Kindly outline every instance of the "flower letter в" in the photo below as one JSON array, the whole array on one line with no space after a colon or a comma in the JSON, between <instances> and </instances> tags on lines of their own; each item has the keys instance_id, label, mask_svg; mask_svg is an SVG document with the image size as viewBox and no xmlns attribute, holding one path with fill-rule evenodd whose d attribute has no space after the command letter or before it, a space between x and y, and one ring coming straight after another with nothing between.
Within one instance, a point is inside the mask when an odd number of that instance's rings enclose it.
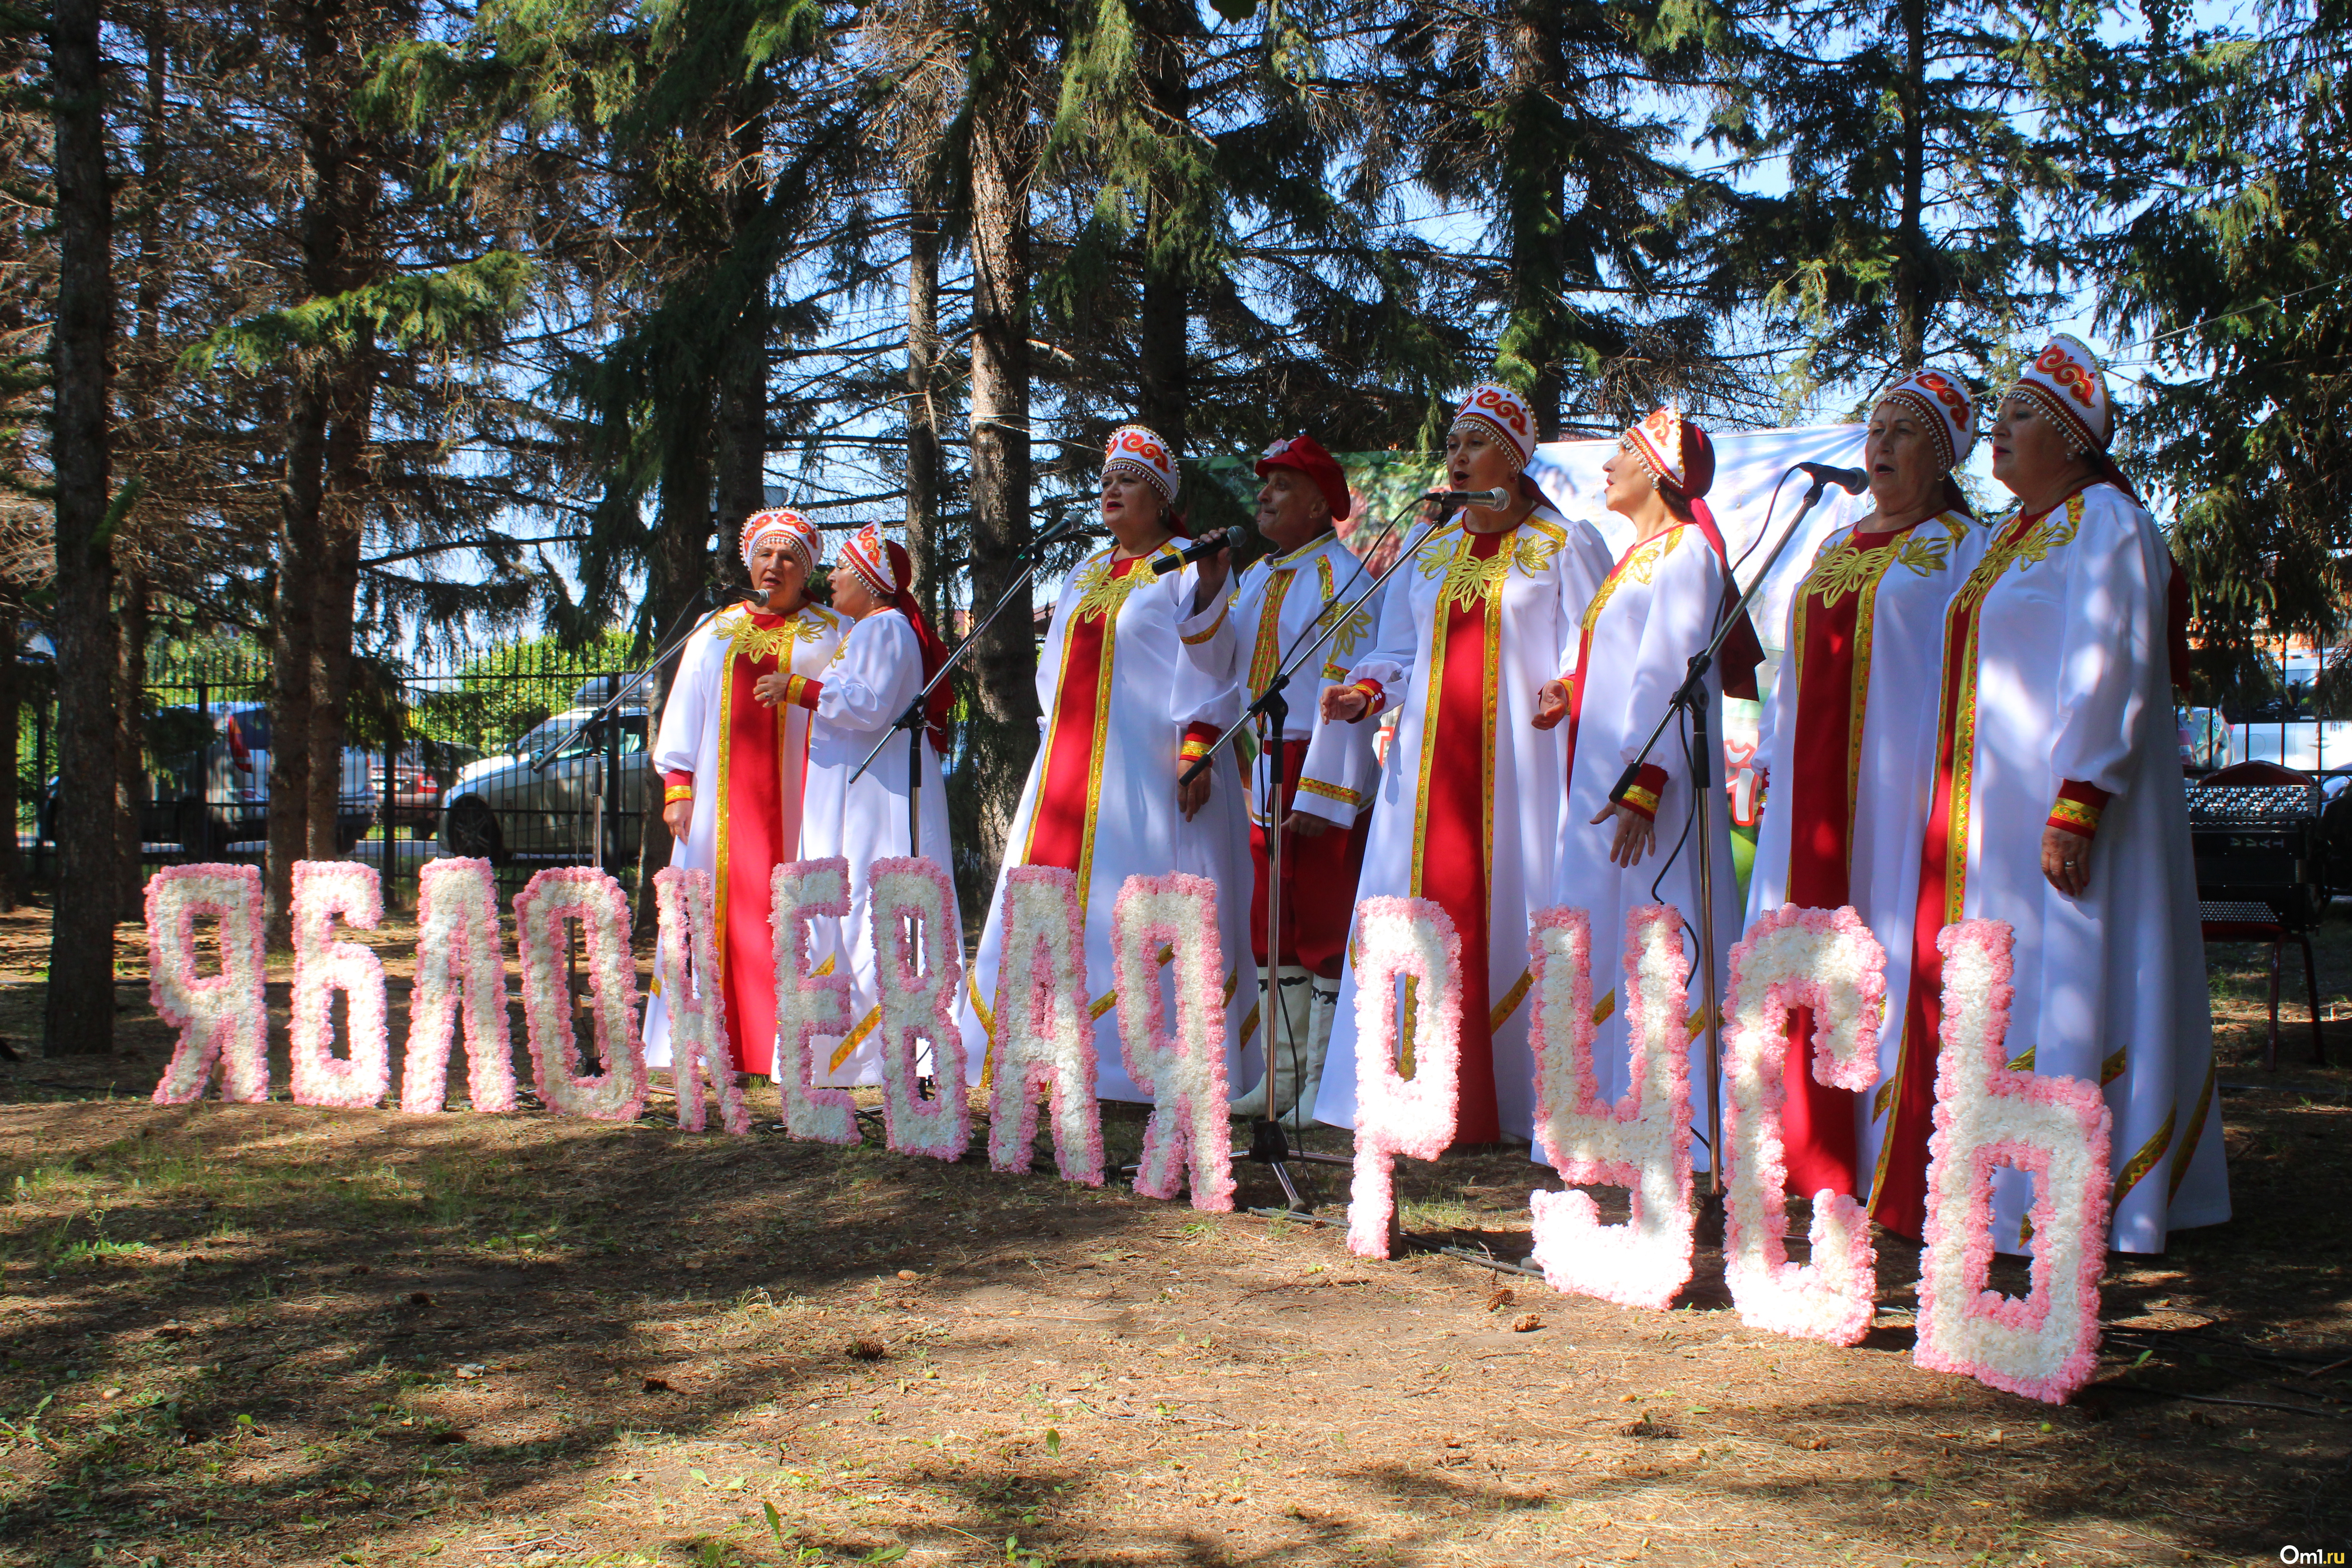
<instances>
[{"instance_id":1,"label":"flower letter \u0432","mask_svg":"<svg viewBox=\"0 0 2352 1568\"><path fill-rule=\"evenodd\" d=\"M848 868L845 857L781 863L771 875L772 923L774 988L778 1011L774 1068L789 1137L837 1144L859 1142L851 1097L845 1090L814 1087L823 1070L817 1037L842 1038L850 1029L848 978L843 974L814 975L810 964L811 921L822 917L845 918L849 910Z\"/></svg>"},{"instance_id":2,"label":"flower letter \u0432","mask_svg":"<svg viewBox=\"0 0 2352 1568\"><path fill-rule=\"evenodd\" d=\"M1055 867L1022 867L1006 873L1003 896L1003 931L994 1019L989 1148L992 1167L1001 1172L1027 1172L1036 1129L1038 1092L1049 1089L1055 1160L1063 1178L1097 1186L1103 1183L1104 1157L1096 1089L1097 1063L1087 988L1085 930L1074 871Z\"/></svg>"},{"instance_id":3,"label":"flower letter \u0432","mask_svg":"<svg viewBox=\"0 0 2352 1568\"><path fill-rule=\"evenodd\" d=\"M260 874L255 866L201 864L164 868L149 879L145 900L152 1003L163 1021L179 1031L174 1050L152 1098L159 1104L185 1103L200 1098L216 1063L220 1064L223 1100L253 1103L268 1100L269 1082L264 987L264 930ZM209 977L198 978L194 922L200 914L216 917L220 969Z\"/></svg>"},{"instance_id":4,"label":"flower letter \u0432","mask_svg":"<svg viewBox=\"0 0 2352 1568\"><path fill-rule=\"evenodd\" d=\"M1786 1259L1782 1111L1788 1025L1791 1009L1810 1007L1814 1021L1812 1072L1822 1084L1860 1092L1875 1080L1877 1038L1884 1017L1884 949L1850 907L1831 912L1786 906L1759 918L1731 952L1723 1132L1728 1152L1725 1272L1735 1306L1750 1327L1851 1346L1867 1334L1874 1314L1875 1257L1866 1214L1853 1196L1826 1188L1812 1195L1811 1264L1800 1268Z\"/></svg>"},{"instance_id":5,"label":"flower letter \u0432","mask_svg":"<svg viewBox=\"0 0 2352 1568\"><path fill-rule=\"evenodd\" d=\"M2111 1117L2097 1085L2079 1079L2011 1070L2004 1065L2012 933L2005 922L1978 920L1946 926L1937 940L1945 957L1943 1005L1915 1360L1922 1367L1961 1373L2020 1395L2061 1405L2094 1374L2099 1341L2099 1279L2105 1265ZM1994 1168L2004 1164L2032 1173L2034 1190L2030 1294L2021 1300L1987 1288L1993 1247L1990 1198Z\"/></svg>"},{"instance_id":6,"label":"flower letter \u0432","mask_svg":"<svg viewBox=\"0 0 2352 1568\"><path fill-rule=\"evenodd\" d=\"M971 1141L965 1047L952 1009L961 984L961 935L955 925L952 887L944 872L929 858L885 858L869 864L869 914L876 963L886 1140L892 1150L953 1162L961 1159ZM936 1094L928 1103L919 1091L918 1042L928 1045Z\"/></svg>"},{"instance_id":7,"label":"flower letter \u0432","mask_svg":"<svg viewBox=\"0 0 2352 1568\"><path fill-rule=\"evenodd\" d=\"M1149 1197L1171 1198L1180 1181L1189 1179L1192 1206L1205 1210L1231 1210L1234 1187L1226 1084L1224 1006L1214 884L1203 878L1179 873L1160 877L1129 876L1120 891L1113 915L1113 947L1122 1057L1131 1081L1155 1104L1145 1129L1134 1188ZM1175 1031L1171 1035L1162 1002L1159 955L1165 950L1173 967Z\"/></svg>"},{"instance_id":8,"label":"flower letter \u0432","mask_svg":"<svg viewBox=\"0 0 2352 1568\"><path fill-rule=\"evenodd\" d=\"M542 869L514 900L529 1041L540 1095L554 1114L634 1122L645 1106L646 1075L636 1023L635 963L630 950L627 899L617 881L600 869L580 867ZM567 918L580 920L589 963L593 1026L604 1072L593 1077L582 1075L562 948Z\"/></svg>"},{"instance_id":9,"label":"flower letter \u0432","mask_svg":"<svg viewBox=\"0 0 2352 1568\"><path fill-rule=\"evenodd\" d=\"M1537 1062L1536 1137L1547 1159L1568 1184L1604 1184L1627 1188L1632 1203L1627 1225L1601 1226L1591 1196L1578 1191L1532 1194L1533 1258L1554 1289L1663 1310L1690 1277L1693 1253L1692 1178L1685 984L1689 970L1679 916L1668 906L1646 904L1628 912L1623 987L1632 1070L1628 1093L1613 1106L1600 1100L1592 1054L1589 918L1584 910L1559 908L1538 913L1530 934L1534 1015L1529 1034Z\"/></svg>"},{"instance_id":10,"label":"flower letter \u0432","mask_svg":"<svg viewBox=\"0 0 2352 1568\"><path fill-rule=\"evenodd\" d=\"M486 858L455 858L427 861L420 870L415 971L409 1010L409 1030L402 1065L401 1110L412 1113L438 1113L445 1109L448 1062L458 1017L462 1016L471 1109L478 1112L509 1112L516 1108L506 975L493 868Z\"/></svg>"},{"instance_id":11,"label":"flower letter \u0432","mask_svg":"<svg viewBox=\"0 0 2352 1568\"><path fill-rule=\"evenodd\" d=\"M1398 1154L1435 1161L1453 1141L1458 1119L1462 992L1460 939L1448 915L1435 900L1382 896L1360 900L1356 916L1358 946L1357 1038L1358 1104L1347 1247L1360 1257L1389 1258L1394 1213L1393 1163ZM1404 1007L1412 1012L1412 1078L1399 1071L1397 981L1406 981Z\"/></svg>"},{"instance_id":12,"label":"flower letter \u0432","mask_svg":"<svg viewBox=\"0 0 2352 1568\"><path fill-rule=\"evenodd\" d=\"M702 1131L707 1116L703 1082L706 1072L717 1090L723 1127L732 1135L748 1136L751 1120L738 1079L725 1022L724 999L713 931L714 879L709 868L665 867L655 877L659 936L657 977L669 1021L678 1125L687 1131Z\"/></svg>"},{"instance_id":13,"label":"flower letter \u0432","mask_svg":"<svg viewBox=\"0 0 2352 1568\"><path fill-rule=\"evenodd\" d=\"M292 925L295 949L290 1025L290 1090L296 1103L357 1109L375 1106L390 1087L384 971L375 952L362 944L330 941L332 920L340 913L353 929L375 930L382 918L381 883L375 868L354 862L297 861L292 871ZM334 1056L330 1004L333 990L346 994L351 1037L348 1060Z\"/></svg>"}]
</instances>

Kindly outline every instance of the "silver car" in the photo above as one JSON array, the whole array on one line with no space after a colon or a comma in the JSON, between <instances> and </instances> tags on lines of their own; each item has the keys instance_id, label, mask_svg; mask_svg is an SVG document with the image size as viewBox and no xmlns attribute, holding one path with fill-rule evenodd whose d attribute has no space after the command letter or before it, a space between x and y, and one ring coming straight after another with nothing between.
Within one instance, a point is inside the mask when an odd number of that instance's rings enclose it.
<instances>
[{"instance_id":1,"label":"silver car","mask_svg":"<svg viewBox=\"0 0 2352 1568\"><path fill-rule=\"evenodd\" d=\"M649 715L642 709L625 708L592 723L595 709L575 706L543 721L518 739L509 752L483 759L460 771L443 793L439 831L440 843L453 855L486 857L497 863L628 863L635 858L652 777L647 742ZM543 767L533 762L554 747Z\"/></svg>"}]
</instances>

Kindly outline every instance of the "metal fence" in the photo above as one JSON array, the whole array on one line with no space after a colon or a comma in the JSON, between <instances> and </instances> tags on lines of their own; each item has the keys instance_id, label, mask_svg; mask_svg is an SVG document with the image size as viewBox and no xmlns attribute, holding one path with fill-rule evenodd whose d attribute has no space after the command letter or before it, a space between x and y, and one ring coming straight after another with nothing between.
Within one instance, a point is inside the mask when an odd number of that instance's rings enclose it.
<instances>
[{"instance_id":1,"label":"metal fence","mask_svg":"<svg viewBox=\"0 0 2352 1568\"><path fill-rule=\"evenodd\" d=\"M646 813L660 798L649 755L651 723L642 693L627 698L610 718L590 725L590 713L631 677L625 641L616 637L581 652L530 642L443 664L359 660L346 714L347 743L337 767L336 848L383 869L387 903L411 907L421 864L439 852L487 856L509 893L541 866L596 864L633 879ZM268 662L258 649L233 648L152 658L145 691L140 814L143 857L150 864L263 858L273 810L268 763L275 750ZM29 694L20 714L19 840L37 880L47 875L58 799L75 785L56 776L53 698Z\"/></svg>"}]
</instances>

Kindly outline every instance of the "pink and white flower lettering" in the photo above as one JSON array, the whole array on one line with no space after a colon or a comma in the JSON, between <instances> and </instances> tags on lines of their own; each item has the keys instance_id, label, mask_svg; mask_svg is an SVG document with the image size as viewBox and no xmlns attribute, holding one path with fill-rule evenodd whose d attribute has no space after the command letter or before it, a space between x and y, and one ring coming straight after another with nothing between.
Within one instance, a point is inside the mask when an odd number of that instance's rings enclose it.
<instances>
[{"instance_id":1,"label":"pink and white flower lettering","mask_svg":"<svg viewBox=\"0 0 2352 1568\"><path fill-rule=\"evenodd\" d=\"M1529 938L1534 1006L1529 1037L1536 1059L1536 1136L1546 1158L1566 1184L1619 1185L1630 1193L1630 1217L1624 1226L1602 1226L1591 1194L1574 1191L1531 1194L1533 1258L1553 1289L1637 1307L1664 1310L1690 1278L1693 1254L1692 1175L1685 958L1680 916L1668 905L1643 905L1628 911L1623 981L1632 1070L1628 1090L1613 1106L1600 1100L1593 1063L1589 915L1583 910L1556 907L1538 913Z\"/></svg>"},{"instance_id":2,"label":"pink and white flower lettering","mask_svg":"<svg viewBox=\"0 0 2352 1568\"><path fill-rule=\"evenodd\" d=\"M165 1023L179 1031L174 1049L152 1097L158 1104L187 1103L200 1099L218 1063L224 1100L256 1103L268 1100L269 1085L265 996L263 895L259 871L254 867L211 863L164 868L149 879L145 891L151 1002ZM210 976L198 976L194 921L202 914L215 917L220 969Z\"/></svg>"},{"instance_id":3,"label":"pink and white flower lettering","mask_svg":"<svg viewBox=\"0 0 2352 1568\"><path fill-rule=\"evenodd\" d=\"M966 1082L966 1049L952 1010L961 980L961 937L949 915L954 905L950 881L937 864L926 858L879 858L869 864L869 907L876 965L886 1142L894 1151L953 1162L961 1158L971 1142L970 1106ZM928 1048L937 1096L927 1102L919 1093L919 1042Z\"/></svg>"},{"instance_id":4,"label":"pink and white flower lettering","mask_svg":"<svg viewBox=\"0 0 2352 1568\"><path fill-rule=\"evenodd\" d=\"M1225 1051L1225 1029L1215 885L1202 877L1175 873L1158 877L1133 875L1126 880L1114 908L1112 942L1122 1058L1131 1080L1154 1104L1144 1131L1134 1189L1146 1195L1168 1200L1189 1179L1192 1207L1230 1212L1234 1192ZM1160 975L1163 951L1173 966L1175 1031L1169 1031Z\"/></svg>"},{"instance_id":5,"label":"pink and white flower lettering","mask_svg":"<svg viewBox=\"0 0 2352 1568\"><path fill-rule=\"evenodd\" d=\"M659 980L670 1024L678 1124L683 1131L701 1131L706 1124L705 1072L716 1089L723 1128L731 1135L749 1136L750 1117L735 1068L724 1019L724 999L713 932L714 879L708 868L667 867L656 873L655 883L659 937Z\"/></svg>"},{"instance_id":6,"label":"pink and white flower lettering","mask_svg":"<svg viewBox=\"0 0 2352 1568\"><path fill-rule=\"evenodd\" d=\"M463 1018L470 1107L477 1112L510 1112L516 1106L506 973L493 868L486 858L453 858L427 861L420 871L415 973L409 1010L409 1030L402 1064L401 1110L415 1114L440 1113L446 1109L448 1063L458 1019Z\"/></svg>"},{"instance_id":7,"label":"pink and white flower lettering","mask_svg":"<svg viewBox=\"0 0 2352 1568\"><path fill-rule=\"evenodd\" d=\"M992 1048L989 1152L992 1170L1020 1173L1031 1169L1039 1091L1050 1089L1051 1125L1057 1168L1064 1179L1100 1186L1105 1164L1096 1087L1097 1067L1085 965L1085 929L1075 873L1060 867L1021 867L1006 873L1003 900L1004 930Z\"/></svg>"},{"instance_id":8,"label":"pink and white flower lettering","mask_svg":"<svg viewBox=\"0 0 2352 1568\"><path fill-rule=\"evenodd\" d=\"M2099 1341L2099 1291L2108 1222L2111 1116L2096 1084L2078 1079L2011 1070L2005 1066L2012 932L2005 921L1976 920L1946 926L1937 940L1945 958L1943 1004L1915 1360L1921 1367L1961 1373L2021 1396L2062 1405L2094 1374ZM2021 1300L1988 1289L1993 1246L1990 1201L1994 1168L2005 1164L2032 1174L2034 1191L2030 1292Z\"/></svg>"},{"instance_id":9,"label":"pink and white flower lettering","mask_svg":"<svg viewBox=\"0 0 2352 1568\"><path fill-rule=\"evenodd\" d=\"M781 1095L786 1132L793 1138L838 1144L860 1142L851 1096L844 1089L814 1088L814 1079L825 1071L826 1056L816 1044L818 1036L839 1039L851 1029L848 978L843 974L814 975L810 972L811 922L818 918L845 919L849 911L848 866L844 857L793 861L776 866L771 881L774 978L778 1014L773 1075Z\"/></svg>"},{"instance_id":10,"label":"pink and white flower lettering","mask_svg":"<svg viewBox=\"0 0 2352 1568\"><path fill-rule=\"evenodd\" d=\"M383 967L374 952L362 944L330 941L333 919L340 914L353 929L375 930L382 918L381 883L375 868L355 862L297 861L293 868L291 917L294 943L294 971L290 1015L290 1089L295 1103L357 1109L375 1106L388 1090L390 1079L386 992ZM333 1054L331 998L336 989L346 994L351 1042L348 1059Z\"/></svg>"},{"instance_id":11,"label":"pink and white flower lettering","mask_svg":"<svg viewBox=\"0 0 2352 1568\"><path fill-rule=\"evenodd\" d=\"M646 1076L636 1016L635 964L629 943L629 911L625 893L611 876L592 867L546 868L534 875L514 901L527 1028L538 1093L554 1114L624 1122L636 1121L646 1101ZM573 1029L564 952L566 924L578 919L589 963L592 1026L604 1071L584 1076Z\"/></svg>"},{"instance_id":12,"label":"pink and white flower lettering","mask_svg":"<svg viewBox=\"0 0 2352 1568\"><path fill-rule=\"evenodd\" d=\"M1435 900L1379 895L1357 904L1358 973L1357 1026L1358 1106L1347 1247L1360 1257L1389 1258L1394 1220L1393 1163L1398 1154L1433 1162L1454 1141L1458 1113L1462 995L1460 938L1449 917ZM1405 980L1413 1016L1412 1078L1399 1073L1397 981Z\"/></svg>"},{"instance_id":13,"label":"pink and white flower lettering","mask_svg":"<svg viewBox=\"0 0 2352 1568\"><path fill-rule=\"evenodd\" d=\"M1875 1081L1877 1040L1885 1012L1885 950L1850 907L1830 911L1785 906L1759 918L1730 954L1729 1021L1723 1068L1726 1098L1723 1131L1727 1151L1726 1277L1735 1306L1750 1327L1843 1345L1857 1343L1868 1331L1874 1313L1875 1258L1867 1215L1853 1196L1826 1188L1812 1195L1811 1264L1800 1268L1786 1259L1782 1117L1787 1028L1792 1008L1812 1009L1812 1073L1823 1084L1860 1093Z\"/></svg>"}]
</instances>

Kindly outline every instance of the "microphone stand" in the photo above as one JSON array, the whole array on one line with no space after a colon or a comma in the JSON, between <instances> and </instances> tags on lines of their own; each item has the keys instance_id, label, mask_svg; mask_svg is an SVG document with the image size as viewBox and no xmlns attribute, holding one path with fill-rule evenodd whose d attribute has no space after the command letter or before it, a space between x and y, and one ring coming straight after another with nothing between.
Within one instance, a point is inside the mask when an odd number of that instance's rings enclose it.
<instances>
[{"instance_id":1,"label":"microphone stand","mask_svg":"<svg viewBox=\"0 0 2352 1568\"><path fill-rule=\"evenodd\" d=\"M1353 600L1343 603L1344 590L1334 594L1294 642L1265 689L1212 746L1180 775L1180 788L1203 773L1255 717L1259 722L1266 820L1263 823L1266 872L1265 962L1261 965L1259 1015L1265 1027L1265 1110L1252 1124L1251 1146L1234 1154L1268 1166L1281 1188L1292 1214L1308 1211L1288 1166L1295 1162L1348 1165L1352 1158L1307 1151L1303 1144L1306 1118L1302 1082L1290 1110L1292 1126L1286 1132L1276 1110L1278 1086L1276 1020L1287 1016L1277 1005L1276 974L1280 963L1281 869L1284 857L1282 786L1285 782L1283 733L1289 707L1286 690L1295 670L1321 651L1346 620L1441 530L1434 521ZM1285 1026L1291 1075L1298 1078L1298 1043ZM1391 520L1381 540L1395 530L1402 514Z\"/></svg>"},{"instance_id":2,"label":"microphone stand","mask_svg":"<svg viewBox=\"0 0 2352 1568\"><path fill-rule=\"evenodd\" d=\"M1034 541L1029 548L1029 563L1019 578L1008 586L982 621L950 652L940 668L875 744L851 776L851 784L862 777L897 731L906 731L908 741L908 801L909 856L921 855L919 802L922 769L921 748L929 699L1005 610L1024 592L1041 565L1045 547L1082 531L1074 526L1056 526Z\"/></svg>"},{"instance_id":3,"label":"microphone stand","mask_svg":"<svg viewBox=\"0 0 2352 1568\"><path fill-rule=\"evenodd\" d=\"M640 689L652 676L678 651L684 642L736 600L731 595L744 591L730 590L729 603L718 605L672 637L636 675L565 735L545 747L529 763L534 773L543 773L552 758L580 735L610 715L624 700ZM709 591L707 584L688 605L698 602Z\"/></svg>"},{"instance_id":4,"label":"microphone stand","mask_svg":"<svg viewBox=\"0 0 2352 1568\"><path fill-rule=\"evenodd\" d=\"M1692 783L1697 857L1699 949L1703 975L1703 1018L1707 1047L1707 1108L1710 1167L1706 1200L1710 1207L1719 1207L1723 1193L1721 1139L1721 1028L1716 963L1718 935L1715 928L1711 851L1716 763L1710 746L1706 679L1724 641L1740 620L1780 557L1823 492L1826 476L1814 476L1799 509L1729 615L1722 616L1707 647L1688 659L1686 674L1639 752L1620 775L1608 798L1621 804L1650 754L1679 712L1689 721L1696 771Z\"/></svg>"}]
</instances>

